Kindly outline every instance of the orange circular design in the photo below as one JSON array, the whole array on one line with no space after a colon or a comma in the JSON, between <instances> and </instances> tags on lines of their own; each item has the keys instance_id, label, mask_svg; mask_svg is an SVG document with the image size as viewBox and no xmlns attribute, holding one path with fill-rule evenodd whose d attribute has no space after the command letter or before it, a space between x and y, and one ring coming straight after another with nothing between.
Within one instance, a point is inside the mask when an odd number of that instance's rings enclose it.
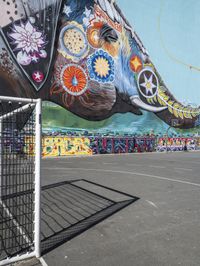
<instances>
[{"instance_id":1,"label":"orange circular design","mask_svg":"<svg viewBox=\"0 0 200 266\"><path fill-rule=\"evenodd\" d=\"M83 68L77 65L71 64L72 65L68 65L63 68L60 75L61 81L61 83L63 87L69 94L77 96L83 94L87 88L87 77Z\"/></svg>"},{"instance_id":2,"label":"orange circular design","mask_svg":"<svg viewBox=\"0 0 200 266\"><path fill-rule=\"evenodd\" d=\"M88 41L92 47L96 48L100 48L101 46L100 40L99 37L99 30L92 27L88 29L87 35Z\"/></svg>"},{"instance_id":3,"label":"orange circular design","mask_svg":"<svg viewBox=\"0 0 200 266\"><path fill-rule=\"evenodd\" d=\"M100 48L101 46L100 37L99 35L101 27L102 29L103 23L101 22L94 22L93 27L92 25L89 29L88 27L87 33L87 37L88 41L92 47L96 48Z\"/></svg>"},{"instance_id":4,"label":"orange circular design","mask_svg":"<svg viewBox=\"0 0 200 266\"><path fill-rule=\"evenodd\" d=\"M132 70L132 71L136 72L140 72L142 70L143 66L142 61L140 57L136 55L133 55L130 60L130 67Z\"/></svg>"}]
</instances>

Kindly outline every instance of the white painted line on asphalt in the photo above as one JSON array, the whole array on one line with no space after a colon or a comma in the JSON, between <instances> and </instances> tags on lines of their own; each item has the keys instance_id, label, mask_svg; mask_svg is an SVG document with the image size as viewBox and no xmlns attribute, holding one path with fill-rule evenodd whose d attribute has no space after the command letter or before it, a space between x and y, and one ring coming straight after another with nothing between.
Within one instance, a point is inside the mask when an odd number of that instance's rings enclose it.
<instances>
[{"instance_id":1,"label":"white painted line on asphalt","mask_svg":"<svg viewBox=\"0 0 200 266\"><path fill-rule=\"evenodd\" d=\"M154 203L151 201L147 200L145 201L154 207L158 209L158 206Z\"/></svg>"},{"instance_id":2,"label":"white painted line on asphalt","mask_svg":"<svg viewBox=\"0 0 200 266\"><path fill-rule=\"evenodd\" d=\"M174 169L186 171L193 171L193 169L185 168L176 168L178 167L174 168Z\"/></svg>"},{"instance_id":3,"label":"white painted line on asphalt","mask_svg":"<svg viewBox=\"0 0 200 266\"><path fill-rule=\"evenodd\" d=\"M44 259L42 258L44 257L40 257L39 260L42 265L43 266L48 266L48 265Z\"/></svg>"},{"instance_id":4,"label":"white painted line on asphalt","mask_svg":"<svg viewBox=\"0 0 200 266\"><path fill-rule=\"evenodd\" d=\"M149 167L154 168L162 169L167 168L163 166L149 165L148 165Z\"/></svg>"},{"instance_id":5,"label":"white painted line on asphalt","mask_svg":"<svg viewBox=\"0 0 200 266\"><path fill-rule=\"evenodd\" d=\"M167 159L163 159L165 160L158 158L157 161L165 162L170 163L174 162L173 163L185 164L183 165L188 164L194 164L199 166L200 163L199 162L189 161L188 160L186 161L187 160L183 161L179 160L181 161L175 160L171 158L169 160Z\"/></svg>"},{"instance_id":6,"label":"white painted line on asphalt","mask_svg":"<svg viewBox=\"0 0 200 266\"><path fill-rule=\"evenodd\" d=\"M134 163L130 164L132 163L127 163L124 165L131 166L145 166L143 165Z\"/></svg>"},{"instance_id":7,"label":"white painted line on asphalt","mask_svg":"<svg viewBox=\"0 0 200 266\"><path fill-rule=\"evenodd\" d=\"M58 163L66 164L70 164L74 162L64 161L58 161Z\"/></svg>"},{"instance_id":8,"label":"white painted line on asphalt","mask_svg":"<svg viewBox=\"0 0 200 266\"><path fill-rule=\"evenodd\" d=\"M114 162L103 162L103 164L108 165L116 165L118 163Z\"/></svg>"},{"instance_id":9,"label":"white painted line on asphalt","mask_svg":"<svg viewBox=\"0 0 200 266\"><path fill-rule=\"evenodd\" d=\"M132 175L136 175L140 176L149 177L161 180L165 180L173 182L185 184L200 187L200 184L187 181L180 180L178 179L174 179L161 176L152 175L143 173L133 172L126 171L110 170L97 169L75 168L62 168L58 167L50 168L49 167L45 169L57 170L56 171L59 169L62 170L74 170L89 171L113 173L127 174Z\"/></svg>"},{"instance_id":10,"label":"white painted line on asphalt","mask_svg":"<svg viewBox=\"0 0 200 266\"><path fill-rule=\"evenodd\" d=\"M0 202L1 206L2 204L3 209L10 218L13 223L16 227L17 230L18 228L20 235L20 239L21 237L24 238L24 239L30 246L32 243L32 242L27 235L27 234L24 229L23 226L22 227L15 218L15 216L11 213L9 209L6 205L1 199Z\"/></svg>"},{"instance_id":11,"label":"white painted line on asphalt","mask_svg":"<svg viewBox=\"0 0 200 266\"><path fill-rule=\"evenodd\" d=\"M97 162L93 162L81 161L80 163L84 164L88 164L92 165L93 164L97 164Z\"/></svg>"}]
</instances>

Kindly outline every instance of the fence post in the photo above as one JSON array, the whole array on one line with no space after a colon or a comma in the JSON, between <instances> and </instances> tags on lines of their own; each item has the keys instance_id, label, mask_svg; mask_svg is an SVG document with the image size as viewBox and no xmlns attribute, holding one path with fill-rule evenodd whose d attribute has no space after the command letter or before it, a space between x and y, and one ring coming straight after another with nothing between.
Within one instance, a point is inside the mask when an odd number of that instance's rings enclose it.
<instances>
[{"instance_id":1,"label":"fence post","mask_svg":"<svg viewBox=\"0 0 200 266\"><path fill-rule=\"evenodd\" d=\"M35 254L38 259L41 255L41 244L40 237L41 229L40 231L41 223L41 190L40 171L41 151L41 99L37 99L36 110L36 119L35 138L35 240Z\"/></svg>"},{"instance_id":2,"label":"fence post","mask_svg":"<svg viewBox=\"0 0 200 266\"><path fill-rule=\"evenodd\" d=\"M3 186L2 181L3 172L2 163L2 159L3 153L2 155L3 149L2 150L3 142L3 121L4 120L0 119L0 202L2 198L2 184Z\"/></svg>"}]
</instances>

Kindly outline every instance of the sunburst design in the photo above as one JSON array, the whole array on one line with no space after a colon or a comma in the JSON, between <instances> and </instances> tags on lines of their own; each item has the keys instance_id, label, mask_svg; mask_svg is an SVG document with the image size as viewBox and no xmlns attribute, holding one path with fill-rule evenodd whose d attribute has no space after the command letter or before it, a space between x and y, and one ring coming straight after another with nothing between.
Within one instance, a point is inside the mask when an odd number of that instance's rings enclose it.
<instances>
[{"instance_id":1,"label":"sunburst design","mask_svg":"<svg viewBox=\"0 0 200 266\"><path fill-rule=\"evenodd\" d=\"M104 58L102 57L98 57L100 58L97 58L94 64L94 68L96 73L102 78L104 77L104 78L109 74L110 68L108 61Z\"/></svg>"},{"instance_id":2,"label":"sunburst design","mask_svg":"<svg viewBox=\"0 0 200 266\"><path fill-rule=\"evenodd\" d=\"M60 75L61 83L63 87L69 94L74 95L80 95L84 93L87 88L87 77L84 70L80 66L72 64L65 66L62 70Z\"/></svg>"},{"instance_id":3,"label":"sunburst design","mask_svg":"<svg viewBox=\"0 0 200 266\"><path fill-rule=\"evenodd\" d=\"M54 80L54 81L50 90L50 95L55 98L58 103L68 108L71 108L74 104L76 101L76 104L80 104L88 108L91 104L88 97L89 93L88 86L87 73L85 69L79 65L73 64L74 63L69 64L69 63L60 53L55 64L54 75L53 74Z\"/></svg>"},{"instance_id":4,"label":"sunburst design","mask_svg":"<svg viewBox=\"0 0 200 266\"><path fill-rule=\"evenodd\" d=\"M115 81L114 80L114 61L112 57L102 50L97 50L88 60L88 68L90 76L91 79L96 80L99 82L107 83Z\"/></svg>"}]
</instances>

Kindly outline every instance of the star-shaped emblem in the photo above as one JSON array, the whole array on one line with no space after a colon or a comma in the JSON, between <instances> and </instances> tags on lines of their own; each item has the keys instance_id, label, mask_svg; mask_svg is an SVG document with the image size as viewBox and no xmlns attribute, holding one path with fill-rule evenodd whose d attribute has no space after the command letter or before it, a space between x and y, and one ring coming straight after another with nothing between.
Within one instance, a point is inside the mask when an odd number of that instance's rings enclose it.
<instances>
[{"instance_id":1,"label":"star-shaped emblem","mask_svg":"<svg viewBox=\"0 0 200 266\"><path fill-rule=\"evenodd\" d=\"M141 71L138 76L138 87L141 94L146 98L151 98L155 96L157 92L158 88L158 81L157 77L154 72L150 69L148 69L146 68Z\"/></svg>"},{"instance_id":2,"label":"star-shaped emblem","mask_svg":"<svg viewBox=\"0 0 200 266\"><path fill-rule=\"evenodd\" d=\"M68 18L71 12L72 13L71 7L66 5L64 5L63 12L64 13L67 15Z\"/></svg>"},{"instance_id":3,"label":"star-shaped emblem","mask_svg":"<svg viewBox=\"0 0 200 266\"><path fill-rule=\"evenodd\" d=\"M83 14L84 14L88 19L91 14L91 10L89 8L88 10L86 6L85 9L85 10Z\"/></svg>"},{"instance_id":4,"label":"star-shaped emblem","mask_svg":"<svg viewBox=\"0 0 200 266\"><path fill-rule=\"evenodd\" d=\"M39 56L38 56L35 54L34 53L31 57L31 60L36 63L39 61Z\"/></svg>"},{"instance_id":5,"label":"star-shaped emblem","mask_svg":"<svg viewBox=\"0 0 200 266\"><path fill-rule=\"evenodd\" d=\"M144 87L146 90L146 94L147 96L150 92L151 95L153 95L153 89L157 87L157 85L156 87L153 83L153 75L152 73L148 79L144 73L144 76L145 82L140 84L140 86Z\"/></svg>"},{"instance_id":6,"label":"star-shaped emblem","mask_svg":"<svg viewBox=\"0 0 200 266\"><path fill-rule=\"evenodd\" d=\"M33 80L38 83L42 82L44 78L44 74L40 71L34 71L32 75Z\"/></svg>"}]
</instances>

